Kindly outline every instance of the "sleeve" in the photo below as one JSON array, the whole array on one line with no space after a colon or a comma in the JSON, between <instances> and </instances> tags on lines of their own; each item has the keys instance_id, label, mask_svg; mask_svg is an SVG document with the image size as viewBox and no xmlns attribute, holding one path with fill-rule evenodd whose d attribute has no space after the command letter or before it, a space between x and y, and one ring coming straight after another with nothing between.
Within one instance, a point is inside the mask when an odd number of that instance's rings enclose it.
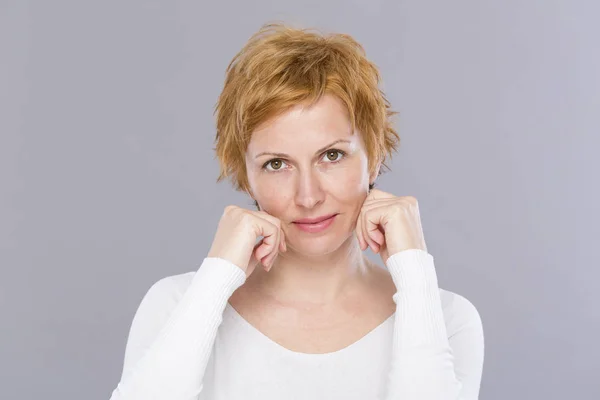
<instances>
[{"instance_id":1,"label":"sleeve","mask_svg":"<svg viewBox=\"0 0 600 400\"><path fill-rule=\"evenodd\" d=\"M180 299L177 299L172 282L167 278L158 281L150 288L142 300L133 319L126 346L122 375L119 383L112 393L110 400L196 400L203 387L203 377L227 302L235 290L245 282L246 275L239 267L223 259L206 257L190 284Z\"/></svg>"},{"instance_id":2,"label":"sleeve","mask_svg":"<svg viewBox=\"0 0 600 400\"><path fill-rule=\"evenodd\" d=\"M466 298L456 295L451 308L453 327L451 334L448 334L432 255L420 249L408 249L390 256L386 263L397 289L393 297L396 306L393 339L391 368L388 377L386 400L478 400L484 357L484 340L482 322L478 311Z\"/></svg>"}]
</instances>

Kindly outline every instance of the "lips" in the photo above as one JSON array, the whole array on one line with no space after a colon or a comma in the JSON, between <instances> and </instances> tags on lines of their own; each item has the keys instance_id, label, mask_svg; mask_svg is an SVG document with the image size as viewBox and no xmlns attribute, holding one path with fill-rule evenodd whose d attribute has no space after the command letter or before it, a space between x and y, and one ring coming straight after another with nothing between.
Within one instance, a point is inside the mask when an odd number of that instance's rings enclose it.
<instances>
[{"instance_id":1,"label":"lips","mask_svg":"<svg viewBox=\"0 0 600 400\"><path fill-rule=\"evenodd\" d=\"M299 224L316 224L331 218L338 214L333 213L335 214L331 214L318 217L310 218L306 218L300 219L293 221L294 223Z\"/></svg>"},{"instance_id":2,"label":"lips","mask_svg":"<svg viewBox=\"0 0 600 400\"><path fill-rule=\"evenodd\" d=\"M311 234L319 234L324 232L333 224L336 219L338 214L331 214L313 218L307 218L301 219L294 221L294 224L297 229L303 232Z\"/></svg>"}]
</instances>

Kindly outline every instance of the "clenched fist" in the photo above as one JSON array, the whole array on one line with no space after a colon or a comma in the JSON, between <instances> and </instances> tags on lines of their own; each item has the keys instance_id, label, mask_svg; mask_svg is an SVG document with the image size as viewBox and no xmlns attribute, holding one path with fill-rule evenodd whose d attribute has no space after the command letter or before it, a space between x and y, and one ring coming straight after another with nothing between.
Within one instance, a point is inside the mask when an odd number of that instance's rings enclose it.
<instances>
[{"instance_id":1,"label":"clenched fist","mask_svg":"<svg viewBox=\"0 0 600 400\"><path fill-rule=\"evenodd\" d=\"M226 207L220 220L208 257L218 257L229 261L241 268L246 274L247 278L253 272L259 261L268 272L279 251L283 252L287 250L285 239L280 220L265 212L249 210L231 205ZM262 238L257 244L257 239Z\"/></svg>"}]
</instances>

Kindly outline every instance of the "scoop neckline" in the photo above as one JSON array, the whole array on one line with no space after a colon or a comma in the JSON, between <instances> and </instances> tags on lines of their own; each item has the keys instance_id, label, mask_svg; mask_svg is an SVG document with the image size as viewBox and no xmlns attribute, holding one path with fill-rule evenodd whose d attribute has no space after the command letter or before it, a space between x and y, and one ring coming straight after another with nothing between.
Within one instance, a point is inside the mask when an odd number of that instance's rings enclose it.
<instances>
[{"instance_id":1,"label":"scoop neckline","mask_svg":"<svg viewBox=\"0 0 600 400\"><path fill-rule=\"evenodd\" d=\"M390 315L389 317L356 341L341 349L332 352L322 353L307 353L295 351L287 348L273 340L245 319L228 301L226 307L230 312L234 321L250 330L271 346L276 348L284 352L298 357L313 358L323 358L337 356L350 351L364 342L381 330L385 326L394 319L396 312Z\"/></svg>"}]
</instances>

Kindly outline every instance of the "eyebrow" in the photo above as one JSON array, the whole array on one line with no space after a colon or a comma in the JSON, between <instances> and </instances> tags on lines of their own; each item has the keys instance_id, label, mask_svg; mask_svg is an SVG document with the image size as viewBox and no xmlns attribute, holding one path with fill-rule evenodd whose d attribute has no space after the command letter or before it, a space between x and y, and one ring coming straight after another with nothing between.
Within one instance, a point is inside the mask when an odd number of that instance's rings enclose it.
<instances>
[{"instance_id":1,"label":"eyebrow","mask_svg":"<svg viewBox=\"0 0 600 400\"><path fill-rule=\"evenodd\" d=\"M339 139L321 148L315 152L315 154L319 154L323 152L334 145L342 142L349 143L351 143L351 141L346 139ZM283 158L291 158L290 156L284 153L266 152L261 152L254 158L258 158L264 155L270 155Z\"/></svg>"}]
</instances>

